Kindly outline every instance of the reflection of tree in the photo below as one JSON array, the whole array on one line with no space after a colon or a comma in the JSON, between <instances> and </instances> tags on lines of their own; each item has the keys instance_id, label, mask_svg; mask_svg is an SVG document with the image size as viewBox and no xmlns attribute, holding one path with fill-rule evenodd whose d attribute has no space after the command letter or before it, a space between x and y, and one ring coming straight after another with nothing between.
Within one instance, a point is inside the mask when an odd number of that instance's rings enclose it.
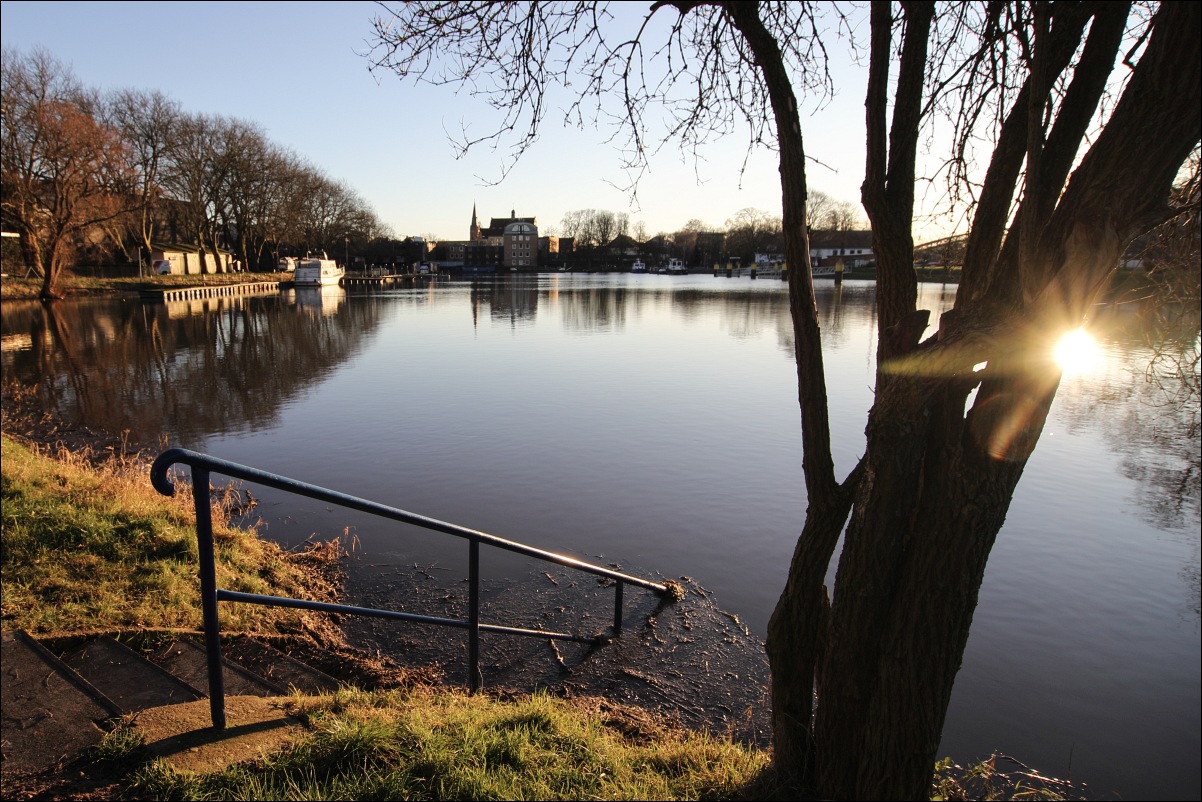
<instances>
[{"instance_id":1,"label":"reflection of tree","mask_svg":"<svg viewBox=\"0 0 1202 802\"><path fill-rule=\"evenodd\" d=\"M636 296L637 292L628 293L625 287L597 286L586 286L581 288L560 289L557 295L557 302L560 309L563 326L567 331L578 333L620 332L625 328L627 317L628 296Z\"/></svg>"},{"instance_id":2,"label":"reflection of tree","mask_svg":"<svg viewBox=\"0 0 1202 802\"><path fill-rule=\"evenodd\" d=\"M23 383L38 387L44 407L69 422L116 434L129 430L135 442L153 443L166 433L189 443L207 433L269 426L286 400L326 376L347 359L380 320L380 305L372 300L345 306L337 315L319 316L274 296L212 300L204 313L172 320L164 304L112 303L65 303L16 309L5 306L4 333L29 330L34 348L5 353L5 373Z\"/></svg>"},{"instance_id":3,"label":"reflection of tree","mask_svg":"<svg viewBox=\"0 0 1202 802\"><path fill-rule=\"evenodd\" d=\"M538 298L538 278L530 276L513 276L506 279L498 277L489 282L481 281L472 283L473 314L477 314L479 305L486 304L490 307L490 317L496 322L507 322L513 327L519 322L528 323L533 322L537 314Z\"/></svg>"},{"instance_id":4,"label":"reflection of tree","mask_svg":"<svg viewBox=\"0 0 1202 802\"><path fill-rule=\"evenodd\" d=\"M1196 405L1164 405L1155 403L1158 397L1157 388L1145 380L1143 375L1132 370L1131 385L1119 398L1122 404L1106 403L1099 405L1100 425L1112 446L1122 456L1122 474L1137 484L1136 500L1151 524L1161 529L1185 529L1196 532L1202 517L1200 510L1202 487L1200 477L1202 441L1196 424L1198 409Z\"/></svg>"},{"instance_id":5,"label":"reflection of tree","mask_svg":"<svg viewBox=\"0 0 1202 802\"><path fill-rule=\"evenodd\" d=\"M1140 310L1118 307L1101 324L1120 345L1112 353L1110 366L1103 376L1066 377L1057 404L1068 421L1070 430L1097 429L1120 460L1120 473L1135 485L1134 500L1149 525L1184 538L1192 547L1192 556L1180 573L1187 586L1195 614L1202 613L1202 589L1199 582L1199 526L1202 522L1202 431L1199 427L1199 397L1189 394L1165 395L1163 384L1148 370L1158 352L1143 345L1148 320Z\"/></svg>"}]
</instances>

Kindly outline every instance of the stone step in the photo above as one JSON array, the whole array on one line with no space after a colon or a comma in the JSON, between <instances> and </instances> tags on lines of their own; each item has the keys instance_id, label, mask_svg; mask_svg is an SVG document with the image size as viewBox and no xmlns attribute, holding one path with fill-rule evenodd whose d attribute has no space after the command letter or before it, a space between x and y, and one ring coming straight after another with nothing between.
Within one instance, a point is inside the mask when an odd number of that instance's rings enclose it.
<instances>
[{"instance_id":1,"label":"stone step","mask_svg":"<svg viewBox=\"0 0 1202 802\"><path fill-rule=\"evenodd\" d=\"M150 655L150 660L193 687L202 690L207 697L209 682L207 655L204 646L192 640L178 639L165 648L157 650ZM257 696L264 697L286 695L286 687L269 680L228 659L223 659L223 670L224 692L226 696Z\"/></svg>"},{"instance_id":2,"label":"stone step","mask_svg":"<svg viewBox=\"0 0 1202 802\"><path fill-rule=\"evenodd\" d=\"M118 716L161 708L157 715L171 716L163 710L206 699L208 684L207 661L203 645L183 635L166 647L160 645L147 657L113 637L103 636L82 642L69 636L42 642L24 632L4 633L0 670L3 730L0 745L4 777L44 771L82 756L105 736L103 723ZM340 686L338 680L249 635L225 638L224 679L226 697L235 713L250 702L249 697L284 696L290 686L304 693L332 692Z\"/></svg>"},{"instance_id":3,"label":"stone step","mask_svg":"<svg viewBox=\"0 0 1202 802\"><path fill-rule=\"evenodd\" d=\"M293 687L304 693L311 694L329 693L337 690L340 683L333 677L263 642L247 636L240 636L223 640L223 650L226 658L235 661L244 668L284 689Z\"/></svg>"},{"instance_id":4,"label":"stone step","mask_svg":"<svg viewBox=\"0 0 1202 802\"><path fill-rule=\"evenodd\" d=\"M157 665L147 660L134 650L110 637L106 636L89 642L62 656L63 661L115 703L124 714L160 706L193 701L204 697L203 692Z\"/></svg>"},{"instance_id":5,"label":"stone step","mask_svg":"<svg viewBox=\"0 0 1202 802\"><path fill-rule=\"evenodd\" d=\"M122 713L119 707L33 638L24 632L5 632L0 640L0 686L3 690L3 714L0 729L0 762L6 775L13 773L37 772L74 759L101 741L104 733L98 723Z\"/></svg>"}]
</instances>

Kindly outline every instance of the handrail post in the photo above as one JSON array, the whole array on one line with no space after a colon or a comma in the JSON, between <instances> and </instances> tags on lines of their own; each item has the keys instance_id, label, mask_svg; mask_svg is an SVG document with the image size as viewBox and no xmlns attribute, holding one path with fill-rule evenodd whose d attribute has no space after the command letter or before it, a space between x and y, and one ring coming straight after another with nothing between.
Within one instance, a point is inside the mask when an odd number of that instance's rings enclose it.
<instances>
[{"instance_id":1,"label":"handrail post","mask_svg":"<svg viewBox=\"0 0 1202 802\"><path fill-rule=\"evenodd\" d=\"M621 580L617 580L616 585L615 599L614 628L615 635L620 633L622 629L623 605L623 592L624 584Z\"/></svg>"},{"instance_id":2,"label":"handrail post","mask_svg":"<svg viewBox=\"0 0 1202 802\"><path fill-rule=\"evenodd\" d=\"M215 549L212 522L210 491L210 471L194 465L192 471L194 504L196 514L202 605L202 615L207 657L211 719L215 728L223 730L226 726L226 718L223 675L221 657L215 569Z\"/></svg>"},{"instance_id":3,"label":"handrail post","mask_svg":"<svg viewBox=\"0 0 1202 802\"><path fill-rule=\"evenodd\" d=\"M481 684L481 676L479 664L480 600L479 540L471 537L469 544L469 620L468 634L469 668L470 673L469 684L470 692L474 694L480 690Z\"/></svg>"}]
</instances>

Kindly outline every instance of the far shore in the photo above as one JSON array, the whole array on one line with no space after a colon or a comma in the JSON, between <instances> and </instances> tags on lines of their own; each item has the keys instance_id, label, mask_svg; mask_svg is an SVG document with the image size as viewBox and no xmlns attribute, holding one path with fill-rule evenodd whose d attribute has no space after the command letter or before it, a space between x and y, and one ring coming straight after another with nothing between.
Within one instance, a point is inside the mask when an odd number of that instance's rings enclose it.
<instances>
[{"instance_id":1,"label":"far shore","mask_svg":"<svg viewBox=\"0 0 1202 802\"><path fill-rule=\"evenodd\" d=\"M206 285L237 284L262 281L289 281L290 274L283 272L247 272L194 275L112 276L89 276L84 268L76 272L68 271L61 282L60 291L67 299L94 296L107 296L138 293L144 290L158 290ZM43 281L37 277L24 277L6 273L0 276L0 300L38 300ZM960 268L923 267L917 269L919 282L958 283ZM865 271L849 271L843 275L846 280L873 280L876 274ZM695 269L691 275L713 275L712 271ZM819 281L830 281L830 277L821 277Z\"/></svg>"}]
</instances>

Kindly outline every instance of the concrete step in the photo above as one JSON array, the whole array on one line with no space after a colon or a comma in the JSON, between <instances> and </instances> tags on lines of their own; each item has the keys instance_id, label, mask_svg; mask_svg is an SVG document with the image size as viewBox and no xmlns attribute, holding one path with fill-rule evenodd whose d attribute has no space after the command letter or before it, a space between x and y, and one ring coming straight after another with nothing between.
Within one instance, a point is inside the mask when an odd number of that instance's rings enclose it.
<instances>
[{"instance_id":1,"label":"concrete step","mask_svg":"<svg viewBox=\"0 0 1202 802\"><path fill-rule=\"evenodd\" d=\"M161 644L147 657L108 635L81 642L75 637L52 638L43 643L24 632L4 633L0 661L0 704L3 710L0 748L4 778L44 771L80 757L104 737L103 722L122 715L161 708L153 714L170 718L169 709L191 709L186 704L205 699L209 681L204 645L183 635L164 648ZM337 690L339 681L277 649L245 635L225 638L224 680L226 697L234 714L253 701L247 698L285 695L289 686L310 694ZM207 717L207 705L197 713L197 722Z\"/></svg>"},{"instance_id":2,"label":"concrete step","mask_svg":"<svg viewBox=\"0 0 1202 802\"><path fill-rule=\"evenodd\" d=\"M0 640L0 671L3 694L3 714L0 729L0 763L6 776L12 773L37 772L74 759L99 742L105 733L98 723L120 714L118 706L25 632L8 632Z\"/></svg>"},{"instance_id":3,"label":"concrete step","mask_svg":"<svg viewBox=\"0 0 1202 802\"><path fill-rule=\"evenodd\" d=\"M234 661L246 669L284 689L293 687L304 693L311 694L329 693L337 690L340 683L333 677L267 644L247 636L239 636L223 640L223 650L226 658Z\"/></svg>"},{"instance_id":4,"label":"concrete step","mask_svg":"<svg viewBox=\"0 0 1202 802\"><path fill-rule=\"evenodd\" d=\"M150 660L196 689L202 689L207 697L209 678L206 650L201 644L185 639L178 639L165 648L157 650L150 655ZM228 696L257 696L264 697L285 695L287 691L282 685L274 683L227 659L223 659L224 693Z\"/></svg>"},{"instance_id":5,"label":"concrete step","mask_svg":"<svg viewBox=\"0 0 1202 802\"><path fill-rule=\"evenodd\" d=\"M155 707L192 701L205 697L201 691L157 665L147 660L134 650L110 637L105 636L89 642L63 655L62 660L115 703L124 714Z\"/></svg>"}]
</instances>

